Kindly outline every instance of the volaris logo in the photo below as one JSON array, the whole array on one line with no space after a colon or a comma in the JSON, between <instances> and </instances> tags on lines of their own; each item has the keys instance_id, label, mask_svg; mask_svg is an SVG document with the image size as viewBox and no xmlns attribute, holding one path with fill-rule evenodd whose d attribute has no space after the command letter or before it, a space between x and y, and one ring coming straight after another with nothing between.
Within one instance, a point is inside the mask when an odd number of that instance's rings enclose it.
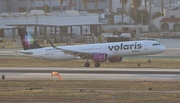
<instances>
[{"instance_id":1,"label":"volaris logo","mask_svg":"<svg viewBox=\"0 0 180 103\"><path fill-rule=\"evenodd\" d=\"M28 35L27 34L23 40L24 43L29 47L31 47L31 44L33 44L34 40L29 34Z\"/></svg>"},{"instance_id":2,"label":"volaris logo","mask_svg":"<svg viewBox=\"0 0 180 103\"><path fill-rule=\"evenodd\" d=\"M137 42L130 44L125 44L121 43L120 45L116 45L108 46L108 47L110 51L115 50L126 50L137 49L141 49L142 48L142 44L137 44Z\"/></svg>"}]
</instances>

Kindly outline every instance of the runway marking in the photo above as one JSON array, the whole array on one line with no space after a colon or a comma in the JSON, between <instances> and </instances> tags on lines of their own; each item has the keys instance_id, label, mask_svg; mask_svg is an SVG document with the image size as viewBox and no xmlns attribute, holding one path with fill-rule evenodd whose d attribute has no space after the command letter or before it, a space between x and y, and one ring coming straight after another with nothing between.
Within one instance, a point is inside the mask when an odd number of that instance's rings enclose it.
<instances>
[{"instance_id":1,"label":"runway marking","mask_svg":"<svg viewBox=\"0 0 180 103\"><path fill-rule=\"evenodd\" d=\"M51 76L51 73L23 73L25 74L21 74L19 75L30 76Z\"/></svg>"},{"instance_id":2,"label":"runway marking","mask_svg":"<svg viewBox=\"0 0 180 103\"><path fill-rule=\"evenodd\" d=\"M138 92L144 93L149 92L153 93L151 92L158 93L156 92L161 93L180 93L180 91L159 91L151 90L153 91L145 90L118 90L120 91L114 90L95 90L98 92L119 92L132 93L138 93L136 92L140 93Z\"/></svg>"},{"instance_id":3,"label":"runway marking","mask_svg":"<svg viewBox=\"0 0 180 103\"><path fill-rule=\"evenodd\" d=\"M180 75L170 75L164 74L166 75L150 74L83 74L79 73L75 74L67 73L61 73L60 75L66 80L155 80L153 81L159 80L157 81L166 80L173 80L180 81ZM19 75L19 79L20 78L24 79L21 77L29 78L33 78L31 79L41 77L42 80L42 77L47 79L51 77L51 73L25 73L21 73L17 75Z\"/></svg>"}]
</instances>

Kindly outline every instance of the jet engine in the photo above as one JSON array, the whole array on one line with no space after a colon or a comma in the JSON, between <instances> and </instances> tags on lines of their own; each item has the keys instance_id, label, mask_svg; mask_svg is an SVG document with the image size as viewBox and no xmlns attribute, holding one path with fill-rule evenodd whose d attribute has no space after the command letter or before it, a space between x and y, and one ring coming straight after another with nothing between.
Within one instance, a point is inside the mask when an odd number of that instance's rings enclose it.
<instances>
[{"instance_id":1,"label":"jet engine","mask_svg":"<svg viewBox=\"0 0 180 103\"><path fill-rule=\"evenodd\" d=\"M107 60L107 54L105 53L96 53L98 54L94 54L93 57L94 62L106 62Z\"/></svg>"},{"instance_id":2,"label":"jet engine","mask_svg":"<svg viewBox=\"0 0 180 103\"><path fill-rule=\"evenodd\" d=\"M122 61L122 57L112 57L108 58L109 62L121 62Z\"/></svg>"}]
</instances>

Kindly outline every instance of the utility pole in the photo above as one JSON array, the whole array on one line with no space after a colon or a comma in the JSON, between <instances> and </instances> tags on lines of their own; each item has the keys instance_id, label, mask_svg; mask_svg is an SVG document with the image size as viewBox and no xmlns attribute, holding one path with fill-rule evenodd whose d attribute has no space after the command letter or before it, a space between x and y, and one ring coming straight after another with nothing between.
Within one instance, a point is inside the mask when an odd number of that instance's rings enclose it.
<instances>
[{"instance_id":1,"label":"utility pole","mask_svg":"<svg viewBox=\"0 0 180 103\"><path fill-rule=\"evenodd\" d=\"M164 0L161 0L161 13L163 14L164 2ZM151 1L152 0L150 0L150 1Z\"/></svg>"},{"instance_id":2,"label":"utility pole","mask_svg":"<svg viewBox=\"0 0 180 103\"><path fill-rule=\"evenodd\" d=\"M171 0L169 0L169 7L171 7Z\"/></svg>"},{"instance_id":3,"label":"utility pole","mask_svg":"<svg viewBox=\"0 0 180 103\"><path fill-rule=\"evenodd\" d=\"M149 16L150 14L149 19L149 24L150 26L151 16L151 0L150 1L150 11Z\"/></svg>"},{"instance_id":4,"label":"utility pole","mask_svg":"<svg viewBox=\"0 0 180 103\"><path fill-rule=\"evenodd\" d=\"M109 0L109 11L111 14L112 10L112 0Z\"/></svg>"}]
</instances>

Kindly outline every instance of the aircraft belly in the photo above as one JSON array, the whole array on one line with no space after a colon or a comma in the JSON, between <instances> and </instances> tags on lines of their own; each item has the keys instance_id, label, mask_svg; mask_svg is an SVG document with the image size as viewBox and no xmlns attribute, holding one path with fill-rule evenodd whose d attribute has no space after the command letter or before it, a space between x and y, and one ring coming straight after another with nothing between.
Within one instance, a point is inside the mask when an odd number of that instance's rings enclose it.
<instances>
[{"instance_id":1,"label":"aircraft belly","mask_svg":"<svg viewBox=\"0 0 180 103\"><path fill-rule=\"evenodd\" d=\"M142 53L143 55L156 54L157 52L157 50L155 49L150 49L146 50L143 50Z\"/></svg>"},{"instance_id":2,"label":"aircraft belly","mask_svg":"<svg viewBox=\"0 0 180 103\"><path fill-rule=\"evenodd\" d=\"M33 55L30 57L41 59L43 58L43 56L39 56L37 53L37 55Z\"/></svg>"},{"instance_id":3,"label":"aircraft belly","mask_svg":"<svg viewBox=\"0 0 180 103\"><path fill-rule=\"evenodd\" d=\"M65 54L66 55L62 55L56 58L58 60L72 60L76 59L73 55Z\"/></svg>"},{"instance_id":4,"label":"aircraft belly","mask_svg":"<svg viewBox=\"0 0 180 103\"><path fill-rule=\"evenodd\" d=\"M66 60L75 60L76 59L73 55L61 53L52 53L51 55L47 55L46 54L45 59L50 60L57 60L61 61Z\"/></svg>"},{"instance_id":5,"label":"aircraft belly","mask_svg":"<svg viewBox=\"0 0 180 103\"><path fill-rule=\"evenodd\" d=\"M139 50L134 51L136 50L132 51L134 50L127 50L125 51L115 51L113 52L113 56L130 56L137 55L141 55L141 51Z\"/></svg>"}]
</instances>

